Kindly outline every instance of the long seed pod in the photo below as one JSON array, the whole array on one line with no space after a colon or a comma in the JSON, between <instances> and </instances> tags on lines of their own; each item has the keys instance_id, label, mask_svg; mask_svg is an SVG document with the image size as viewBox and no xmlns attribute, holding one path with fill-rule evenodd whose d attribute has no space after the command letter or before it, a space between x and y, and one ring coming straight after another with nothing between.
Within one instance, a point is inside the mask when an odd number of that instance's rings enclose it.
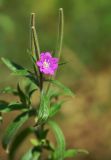
<instances>
[{"instance_id":1,"label":"long seed pod","mask_svg":"<svg viewBox=\"0 0 111 160\"><path fill-rule=\"evenodd\" d=\"M59 58L60 59L62 47L63 39L64 23L64 19L63 8L60 8L59 11L59 17L58 30L57 44L56 50L53 56L55 56ZM51 85L51 84L49 81L47 88L46 93L48 93L49 89ZM50 77L50 81L52 78L53 77ZM53 79L55 77L54 75Z\"/></svg>"},{"instance_id":2,"label":"long seed pod","mask_svg":"<svg viewBox=\"0 0 111 160\"><path fill-rule=\"evenodd\" d=\"M35 13L31 13L30 22L30 49L31 53L35 58L34 54L35 52L33 38L32 31L32 27L36 26L35 25Z\"/></svg>"},{"instance_id":3,"label":"long seed pod","mask_svg":"<svg viewBox=\"0 0 111 160\"><path fill-rule=\"evenodd\" d=\"M62 46L63 38L64 22L64 19L63 8L60 8L59 11L59 18L58 31L57 43L56 54L57 57L60 58Z\"/></svg>"},{"instance_id":4,"label":"long seed pod","mask_svg":"<svg viewBox=\"0 0 111 160\"><path fill-rule=\"evenodd\" d=\"M40 54L40 49L38 39L37 33L35 27L36 26L32 26L31 30L32 28L32 35L34 44L35 52L37 60L39 60Z\"/></svg>"}]
</instances>

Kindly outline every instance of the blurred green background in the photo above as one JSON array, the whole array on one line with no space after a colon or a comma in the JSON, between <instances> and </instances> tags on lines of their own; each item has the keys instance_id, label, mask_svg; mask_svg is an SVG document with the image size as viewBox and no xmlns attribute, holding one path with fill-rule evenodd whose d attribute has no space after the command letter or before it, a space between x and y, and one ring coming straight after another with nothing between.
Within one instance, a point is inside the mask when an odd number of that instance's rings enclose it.
<instances>
[{"instance_id":1,"label":"blurred green background","mask_svg":"<svg viewBox=\"0 0 111 160\"><path fill-rule=\"evenodd\" d=\"M11 59L30 68L30 63L27 51L29 47L29 32L30 12L36 12L36 27L38 34L40 43L41 51L49 51L54 52L56 44L57 37L58 15L58 9L62 7L64 10L65 21L64 36L64 40L61 61L68 61L69 63L60 67L57 77L59 80L71 88L76 94L75 98L71 99L64 105L61 113L57 116L57 120L63 129L67 142L68 147L86 148L91 153L87 156L79 155L74 159L83 160L111 160L111 127L110 123L111 117L111 43L111 0L67 0L69 1L61 0L15 0L0 0L0 57L6 57ZM9 73L8 69L0 61L0 88L6 85L15 85L16 83L15 79ZM7 160L6 156L1 146L0 149L0 159ZM5 121L4 125L0 127L0 136L2 136L4 129L7 125L7 121ZM8 100L13 99L13 97L7 96L4 97ZM11 120L11 116L7 115L7 120ZM21 148L21 154L23 152ZM3 98L1 95L0 99ZM34 100L36 101L36 96Z\"/></svg>"}]
</instances>

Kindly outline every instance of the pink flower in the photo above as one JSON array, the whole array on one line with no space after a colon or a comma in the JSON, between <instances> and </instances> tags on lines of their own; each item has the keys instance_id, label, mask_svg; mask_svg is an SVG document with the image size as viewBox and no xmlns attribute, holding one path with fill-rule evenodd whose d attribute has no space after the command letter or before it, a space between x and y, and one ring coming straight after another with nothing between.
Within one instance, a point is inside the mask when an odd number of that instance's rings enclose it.
<instances>
[{"instance_id":1,"label":"pink flower","mask_svg":"<svg viewBox=\"0 0 111 160\"><path fill-rule=\"evenodd\" d=\"M41 72L45 74L51 75L55 75L54 74L58 67L58 63L59 59L57 58L53 58L51 54L49 53L51 52L44 52L46 53L41 53L40 56L40 60L36 62L37 66L39 67L40 71Z\"/></svg>"}]
</instances>

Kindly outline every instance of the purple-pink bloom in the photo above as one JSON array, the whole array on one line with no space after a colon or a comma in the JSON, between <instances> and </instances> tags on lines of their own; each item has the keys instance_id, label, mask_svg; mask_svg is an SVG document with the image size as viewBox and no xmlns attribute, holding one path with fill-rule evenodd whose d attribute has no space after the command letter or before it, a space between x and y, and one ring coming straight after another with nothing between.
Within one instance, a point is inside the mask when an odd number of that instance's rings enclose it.
<instances>
[{"instance_id":1,"label":"purple-pink bloom","mask_svg":"<svg viewBox=\"0 0 111 160\"><path fill-rule=\"evenodd\" d=\"M58 63L59 59L57 58L53 58L51 54L49 53L51 52L44 52L46 53L41 53L40 56L39 62L38 60L36 63L39 68L41 70L39 71L45 74L51 75L55 75L54 74L58 67Z\"/></svg>"}]
</instances>

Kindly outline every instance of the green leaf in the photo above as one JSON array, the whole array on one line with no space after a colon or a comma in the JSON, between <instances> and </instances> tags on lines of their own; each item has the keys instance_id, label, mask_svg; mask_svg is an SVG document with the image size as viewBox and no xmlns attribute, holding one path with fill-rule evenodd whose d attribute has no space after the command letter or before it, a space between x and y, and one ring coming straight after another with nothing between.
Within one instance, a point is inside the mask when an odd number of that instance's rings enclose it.
<instances>
[{"instance_id":1,"label":"green leaf","mask_svg":"<svg viewBox=\"0 0 111 160\"><path fill-rule=\"evenodd\" d=\"M47 118L48 120L49 114L49 97L45 94L44 93L44 92L41 93L40 106L38 114L38 124L42 124L42 123L46 122Z\"/></svg>"},{"instance_id":2,"label":"green leaf","mask_svg":"<svg viewBox=\"0 0 111 160\"><path fill-rule=\"evenodd\" d=\"M64 102L58 102L60 103L53 104L50 109L49 116L52 117L61 109L62 105Z\"/></svg>"},{"instance_id":3,"label":"green leaf","mask_svg":"<svg viewBox=\"0 0 111 160\"><path fill-rule=\"evenodd\" d=\"M64 159L65 158L75 157L78 153L79 152L75 149L70 149L66 151L64 155Z\"/></svg>"},{"instance_id":4,"label":"green leaf","mask_svg":"<svg viewBox=\"0 0 111 160\"><path fill-rule=\"evenodd\" d=\"M61 93L55 90L49 89L48 93L48 97L50 98L51 101L53 98L58 98L61 94Z\"/></svg>"},{"instance_id":5,"label":"green leaf","mask_svg":"<svg viewBox=\"0 0 111 160\"><path fill-rule=\"evenodd\" d=\"M61 62L60 61L59 66L64 65L70 62L67 61L65 62Z\"/></svg>"},{"instance_id":6,"label":"green leaf","mask_svg":"<svg viewBox=\"0 0 111 160\"><path fill-rule=\"evenodd\" d=\"M21 159L22 160L32 160L32 149L31 149L27 151Z\"/></svg>"},{"instance_id":7,"label":"green leaf","mask_svg":"<svg viewBox=\"0 0 111 160\"><path fill-rule=\"evenodd\" d=\"M37 139L41 140L46 139L46 137L48 133L49 130L47 129L43 129L41 126L39 129L38 127L36 131L35 129L35 134L37 138Z\"/></svg>"},{"instance_id":8,"label":"green leaf","mask_svg":"<svg viewBox=\"0 0 111 160\"><path fill-rule=\"evenodd\" d=\"M11 61L8 59L2 57L1 59L6 66L14 73L11 74L19 76L25 76L26 77L30 75L32 73L23 67L19 65L12 61Z\"/></svg>"},{"instance_id":9,"label":"green leaf","mask_svg":"<svg viewBox=\"0 0 111 160\"><path fill-rule=\"evenodd\" d=\"M9 156L10 158L8 159L13 160L16 153L16 152L20 146L23 141L30 135L28 134L32 134L34 132L34 128L32 127L28 127L30 128L25 128L22 130L17 134L17 138L14 139L10 147L10 151Z\"/></svg>"},{"instance_id":10,"label":"green leaf","mask_svg":"<svg viewBox=\"0 0 111 160\"><path fill-rule=\"evenodd\" d=\"M26 105L27 96L26 98L26 96L20 87L19 82L17 85L18 96L19 94L20 100L21 102Z\"/></svg>"},{"instance_id":11,"label":"green leaf","mask_svg":"<svg viewBox=\"0 0 111 160\"><path fill-rule=\"evenodd\" d=\"M4 64L12 71L13 71L13 74L21 76L24 76L29 79L38 86L39 83L38 78L33 75L33 73L32 73L26 69L19 65L14 62L11 61L7 59L2 57L3 58L1 58Z\"/></svg>"},{"instance_id":12,"label":"green leaf","mask_svg":"<svg viewBox=\"0 0 111 160\"><path fill-rule=\"evenodd\" d=\"M30 74L29 73L27 70L23 69L21 70L17 70L12 73L12 75L22 76L26 76Z\"/></svg>"},{"instance_id":13,"label":"green leaf","mask_svg":"<svg viewBox=\"0 0 111 160\"><path fill-rule=\"evenodd\" d=\"M39 77L38 78L34 76L36 75L29 74L31 75L27 75L26 78L27 78L34 84L38 87L39 85L39 79L38 81Z\"/></svg>"},{"instance_id":14,"label":"green leaf","mask_svg":"<svg viewBox=\"0 0 111 160\"><path fill-rule=\"evenodd\" d=\"M15 71L20 70L24 70L24 68L23 67L19 65L14 62L11 61L7 59L2 57L1 59L6 66L12 71L14 72Z\"/></svg>"},{"instance_id":15,"label":"green leaf","mask_svg":"<svg viewBox=\"0 0 111 160\"><path fill-rule=\"evenodd\" d=\"M1 113L5 112L5 109L6 111L8 107L8 103L3 101L0 101L0 112L3 112Z\"/></svg>"},{"instance_id":16,"label":"green leaf","mask_svg":"<svg viewBox=\"0 0 111 160\"><path fill-rule=\"evenodd\" d=\"M7 93L11 93L16 95L17 93L16 89L11 88L13 87L8 86L0 90L1 95L2 94Z\"/></svg>"},{"instance_id":17,"label":"green leaf","mask_svg":"<svg viewBox=\"0 0 111 160\"><path fill-rule=\"evenodd\" d=\"M40 143L36 140L38 139L33 138L31 139L30 140L30 141L33 146L36 146Z\"/></svg>"},{"instance_id":18,"label":"green leaf","mask_svg":"<svg viewBox=\"0 0 111 160\"><path fill-rule=\"evenodd\" d=\"M66 95L74 96L73 92L68 88L65 86L60 82L56 80L46 80L53 84L62 89Z\"/></svg>"},{"instance_id":19,"label":"green leaf","mask_svg":"<svg viewBox=\"0 0 111 160\"><path fill-rule=\"evenodd\" d=\"M54 132L56 138L57 144L57 146L54 153L54 159L57 160L63 160L64 159L65 147L66 147L65 142L64 136L61 130L57 124L56 123L56 122L50 120L49 122L48 120L48 124L50 125Z\"/></svg>"},{"instance_id":20,"label":"green leaf","mask_svg":"<svg viewBox=\"0 0 111 160\"><path fill-rule=\"evenodd\" d=\"M11 122L6 130L5 134L4 135L2 143L5 150L6 149L8 152L8 148L12 140L20 128L28 119L30 115L29 112L24 112L26 113L23 113L18 116Z\"/></svg>"},{"instance_id":21,"label":"green leaf","mask_svg":"<svg viewBox=\"0 0 111 160\"><path fill-rule=\"evenodd\" d=\"M90 153L86 150L84 149L77 149L78 153L88 154Z\"/></svg>"},{"instance_id":22,"label":"green leaf","mask_svg":"<svg viewBox=\"0 0 111 160\"><path fill-rule=\"evenodd\" d=\"M69 158L74 157L79 153L89 154L87 153L89 152L83 149L70 149L66 151L64 155L64 158Z\"/></svg>"},{"instance_id":23,"label":"green leaf","mask_svg":"<svg viewBox=\"0 0 111 160\"><path fill-rule=\"evenodd\" d=\"M35 149L30 149L29 151L25 153L23 157L22 156L21 160L39 160L40 154L41 153L34 150Z\"/></svg>"},{"instance_id":24,"label":"green leaf","mask_svg":"<svg viewBox=\"0 0 111 160\"><path fill-rule=\"evenodd\" d=\"M30 99L32 95L38 88L38 87L30 81L28 81L25 86L25 93Z\"/></svg>"},{"instance_id":25,"label":"green leaf","mask_svg":"<svg viewBox=\"0 0 111 160\"><path fill-rule=\"evenodd\" d=\"M0 123L4 122L3 121L2 113L0 111Z\"/></svg>"},{"instance_id":26,"label":"green leaf","mask_svg":"<svg viewBox=\"0 0 111 160\"><path fill-rule=\"evenodd\" d=\"M15 102L8 104L4 102L0 102L0 112L5 113L12 111L19 110L25 110L23 109L27 110L27 107L21 103L17 103Z\"/></svg>"}]
</instances>

